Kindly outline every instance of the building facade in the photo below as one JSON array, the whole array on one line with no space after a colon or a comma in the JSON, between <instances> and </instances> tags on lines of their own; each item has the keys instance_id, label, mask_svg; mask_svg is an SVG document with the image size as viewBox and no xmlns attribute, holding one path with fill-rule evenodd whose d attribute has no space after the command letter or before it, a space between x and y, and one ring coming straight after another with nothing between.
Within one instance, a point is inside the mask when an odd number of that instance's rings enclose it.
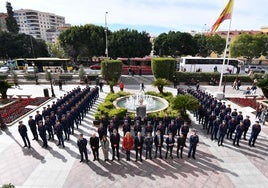
<instances>
[{"instance_id":1,"label":"building facade","mask_svg":"<svg viewBox=\"0 0 268 188\"><path fill-rule=\"evenodd\" d=\"M63 27L65 24L65 17L56 15L52 13L42 12L30 9L20 9L18 10L14 10L14 16L20 29L18 33L23 33L28 34L36 38L37 39L42 39L48 42L54 42L56 37L59 33L58 28Z\"/></svg>"},{"instance_id":2,"label":"building facade","mask_svg":"<svg viewBox=\"0 0 268 188\"><path fill-rule=\"evenodd\" d=\"M0 31L7 31L6 22L7 14L5 13L0 13Z\"/></svg>"}]
</instances>

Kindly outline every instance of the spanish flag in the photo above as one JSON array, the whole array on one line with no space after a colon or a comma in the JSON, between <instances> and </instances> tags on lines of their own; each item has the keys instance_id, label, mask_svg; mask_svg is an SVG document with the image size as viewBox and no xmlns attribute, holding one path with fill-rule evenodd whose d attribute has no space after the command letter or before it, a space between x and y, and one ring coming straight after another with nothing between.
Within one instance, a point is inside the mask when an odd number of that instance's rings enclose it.
<instances>
[{"instance_id":1,"label":"spanish flag","mask_svg":"<svg viewBox=\"0 0 268 188\"><path fill-rule=\"evenodd\" d=\"M228 4L226 6L222 12L219 17L213 25L211 31L212 33L216 32L216 31L220 25L224 20L231 19L232 10L233 8L233 4L234 0L229 0Z\"/></svg>"}]
</instances>

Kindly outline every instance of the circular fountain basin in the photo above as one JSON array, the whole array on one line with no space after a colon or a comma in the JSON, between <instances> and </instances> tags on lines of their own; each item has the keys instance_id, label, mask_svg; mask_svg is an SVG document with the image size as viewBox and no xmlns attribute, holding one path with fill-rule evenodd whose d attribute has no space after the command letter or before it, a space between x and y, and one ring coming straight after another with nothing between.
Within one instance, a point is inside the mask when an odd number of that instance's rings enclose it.
<instances>
[{"instance_id":1,"label":"circular fountain basin","mask_svg":"<svg viewBox=\"0 0 268 188\"><path fill-rule=\"evenodd\" d=\"M143 98L143 103L142 105L146 106L146 113L149 113L161 111L167 108L169 104L165 99L156 96L148 95L144 95ZM126 108L128 112L132 112L136 113L136 108L140 106L141 106L139 99L137 95L130 95L128 96L121 97L117 99L113 102L113 103L116 108Z\"/></svg>"}]
</instances>

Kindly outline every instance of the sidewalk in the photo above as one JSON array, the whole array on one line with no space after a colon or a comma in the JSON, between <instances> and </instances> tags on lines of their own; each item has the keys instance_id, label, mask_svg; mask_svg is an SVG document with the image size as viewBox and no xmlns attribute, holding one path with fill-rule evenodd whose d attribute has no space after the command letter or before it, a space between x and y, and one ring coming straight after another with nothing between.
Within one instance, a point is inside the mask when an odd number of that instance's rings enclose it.
<instances>
[{"instance_id":1,"label":"sidewalk","mask_svg":"<svg viewBox=\"0 0 268 188\"><path fill-rule=\"evenodd\" d=\"M193 127L197 129L200 136L200 141L197 151L196 160L188 159L186 155L188 148L184 149L184 159L150 160L143 160L143 163L134 161L135 152L131 151L131 162L126 162L124 153L120 149L121 160L112 162L104 162L101 147L100 150L100 162L92 161L93 157L89 148L89 156L90 162L87 164L83 163L79 163L80 157L76 144L77 138L79 133L83 133L88 140L91 133L96 132L97 128L93 126L94 112L99 104L102 102L109 90L109 86L104 86L104 92L100 93L99 99L80 126L78 130L75 129L75 135L70 137L70 141L65 142L65 150L56 146L57 142L48 141L49 149L43 149L39 142L31 141L32 149L22 148L22 140L17 130L17 124L12 126L6 131L0 131L0 185L6 183L13 183L16 187L27 188L56 188L65 187L63 188L104 187L135 187L139 186L146 187L172 187L177 186L194 188L199 187L227 187L253 187L264 188L268 187L268 167L267 163L268 157L267 153L268 145L268 133L267 126L263 126L255 148L249 148L246 141L242 140L240 148L234 147L230 141L225 139L225 147L218 147L217 143L210 140L205 131L194 121ZM34 97L39 96L44 96L43 89L48 88L50 93L50 85L23 85L21 89L12 89L8 90L8 94L30 94ZM255 119L254 114L239 106L228 101L225 102L233 108L243 111L243 115L250 115L250 119L254 122ZM78 85L63 85L63 89L61 92L58 87L54 86L55 93L58 98L60 96ZM226 86L226 97L235 96L242 96L242 91L233 90L230 86ZM214 92L219 89L215 86L201 86L201 89L205 89L209 92ZM124 90L136 93L140 86L131 85ZM176 89L169 87L165 87L164 91L169 91L176 95ZM152 90L157 91L157 89L147 84L145 90ZM27 123L28 117L24 117L22 122ZM33 138L28 128L28 135L30 139ZM115 87L115 91L119 91L119 88ZM248 136L252 130L249 129ZM120 133L122 136L122 131L120 128ZM109 156L111 160L111 150ZM42 106L38 107L41 111ZM173 151L175 154L175 147Z\"/></svg>"}]
</instances>

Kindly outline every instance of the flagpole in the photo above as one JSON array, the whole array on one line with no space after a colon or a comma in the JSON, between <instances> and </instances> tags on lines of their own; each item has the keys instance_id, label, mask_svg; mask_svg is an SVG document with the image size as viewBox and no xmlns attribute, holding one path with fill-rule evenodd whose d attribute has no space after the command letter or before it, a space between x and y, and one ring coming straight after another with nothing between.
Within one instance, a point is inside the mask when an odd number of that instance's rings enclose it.
<instances>
[{"instance_id":1,"label":"flagpole","mask_svg":"<svg viewBox=\"0 0 268 188\"><path fill-rule=\"evenodd\" d=\"M227 56L226 58L227 54L227 50L229 45L229 42L230 32L232 19L233 11L233 7L232 5L231 11L232 13L230 19L229 26L226 39L226 43L225 47L224 52L223 62L221 72L219 85L218 90L218 92L220 92L223 78L223 73L226 60ZM233 4L234 4L234 0L233 0Z\"/></svg>"}]
</instances>

